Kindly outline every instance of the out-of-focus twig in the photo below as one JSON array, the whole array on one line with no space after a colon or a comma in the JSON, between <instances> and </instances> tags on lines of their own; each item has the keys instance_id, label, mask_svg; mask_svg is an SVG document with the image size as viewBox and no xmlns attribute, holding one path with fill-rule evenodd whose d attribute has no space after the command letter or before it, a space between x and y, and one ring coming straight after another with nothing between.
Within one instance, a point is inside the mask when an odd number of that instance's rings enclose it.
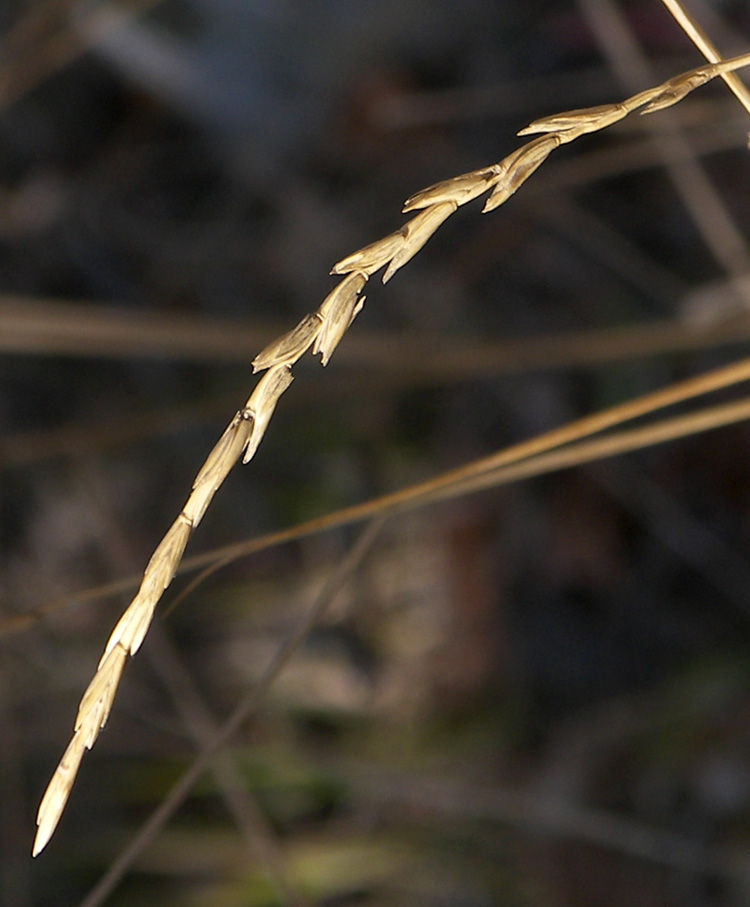
<instances>
[{"instance_id":1,"label":"out-of-focus twig","mask_svg":"<svg viewBox=\"0 0 750 907\"><path fill-rule=\"evenodd\" d=\"M336 365L395 374L395 384L451 381L537 369L572 368L745 342L750 336L750 319L743 315L729 322L700 327L666 319L636 325L521 338L440 337L420 332L372 332L365 330L349 336L347 344L338 349ZM181 361L246 363L253 350L274 334L275 328L263 323L236 322L193 315L152 312L132 312L124 307L0 296L0 351L41 355L64 355L88 357L174 358ZM0 439L0 463L16 461L13 442Z\"/></svg>"},{"instance_id":2,"label":"out-of-focus twig","mask_svg":"<svg viewBox=\"0 0 750 907\"><path fill-rule=\"evenodd\" d=\"M61 69L74 61L90 47L105 39L108 35L124 27L136 17L159 4L163 0L125 0L101 3L92 6L75 19L70 15L69 3L60 4L54 0L46 5L50 15L42 19L34 8L28 15L34 18L34 22L19 22L11 33L9 45L0 48L0 59L5 58L0 68L0 110L15 103L35 87ZM51 27L51 33L45 36L39 26Z\"/></svg>"},{"instance_id":3,"label":"out-of-focus twig","mask_svg":"<svg viewBox=\"0 0 750 907\"><path fill-rule=\"evenodd\" d=\"M656 828L600 810L575 804L550 802L543 794L532 789L522 792L458 782L454 779L406 776L360 766L352 767L337 765L334 770L349 781L353 790L362 797L375 799L381 805L389 803L414 806L421 814L425 810L478 821L500 822L535 835L584 842L658 865L718 873L723 877L736 875L743 868L726 853L680 835Z\"/></svg>"}]
</instances>

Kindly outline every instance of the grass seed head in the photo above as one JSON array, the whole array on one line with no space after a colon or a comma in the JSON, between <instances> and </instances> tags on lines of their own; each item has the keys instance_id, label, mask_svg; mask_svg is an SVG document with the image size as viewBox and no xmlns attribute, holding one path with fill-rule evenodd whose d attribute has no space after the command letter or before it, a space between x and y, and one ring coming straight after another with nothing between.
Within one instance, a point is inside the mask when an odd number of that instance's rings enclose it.
<instances>
[{"instance_id":1,"label":"grass seed head","mask_svg":"<svg viewBox=\"0 0 750 907\"><path fill-rule=\"evenodd\" d=\"M545 133L509 155L499 163L430 186L407 199L404 211L423 209L396 232L361 249L336 263L332 273L347 275L324 300L317 312L306 316L297 327L265 348L253 361L254 371L267 369L243 409L238 412L209 455L198 474L186 505L150 559L138 592L112 631L96 672L81 701L72 738L44 794L37 815L38 830L33 847L34 857L43 849L54 832L68 798L85 749L92 746L108 717L127 657L138 650L148 630L157 603L175 573L193 527L197 526L217 489L244 450L243 463L255 454L279 398L292 382L291 364L312 344L314 354L320 352L324 366L364 303L361 293L370 275L385 265L384 284L415 255L457 207L492 189L483 211L491 211L509 198L560 144L567 143L588 132L602 129L643 106L642 113L651 113L673 105L711 78L750 64L750 53L717 63L700 67L632 96L621 103L580 109L534 121L519 134Z\"/></svg>"}]
</instances>

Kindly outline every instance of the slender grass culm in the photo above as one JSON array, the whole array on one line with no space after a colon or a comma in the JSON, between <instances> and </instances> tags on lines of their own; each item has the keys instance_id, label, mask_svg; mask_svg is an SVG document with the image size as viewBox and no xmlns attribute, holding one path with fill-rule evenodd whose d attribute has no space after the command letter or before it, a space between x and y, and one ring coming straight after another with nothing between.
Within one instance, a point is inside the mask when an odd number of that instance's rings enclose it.
<instances>
[{"instance_id":1,"label":"slender grass culm","mask_svg":"<svg viewBox=\"0 0 750 907\"><path fill-rule=\"evenodd\" d=\"M292 366L310 347L325 366L364 303L367 280L384 267L384 284L420 250L445 220L462 205L488 194L482 212L489 212L505 203L542 164L554 150L586 134L602 130L635 112L648 115L676 104L696 88L713 79L750 64L750 53L726 60L702 65L619 102L571 111L537 119L518 134L537 136L497 163L446 180L415 193L405 203L403 212L418 212L398 230L338 261L330 272L343 277L315 312L305 316L295 328L267 346L253 361L254 372L265 372L243 407L237 411L197 475L185 505L151 557L135 597L114 628L94 676L82 698L74 726L74 734L50 782L39 807L33 852L36 856L50 840L67 801L85 750L92 747L109 716L125 662L141 646L160 598L173 579L189 539L230 470L241 457L246 464L255 454L279 399L293 381Z\"/></svg>"}]
</instances>

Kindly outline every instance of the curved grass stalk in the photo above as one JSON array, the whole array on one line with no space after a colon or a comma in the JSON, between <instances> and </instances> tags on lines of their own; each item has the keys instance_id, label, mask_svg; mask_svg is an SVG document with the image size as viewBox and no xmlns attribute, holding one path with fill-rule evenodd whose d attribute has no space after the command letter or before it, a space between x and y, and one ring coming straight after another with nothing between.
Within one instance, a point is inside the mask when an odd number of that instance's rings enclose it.
<instances>
[{"instance_id":1,"label":"curved grass stalk","mask_svg":"<svg viewBox=\"0 0 750 907\"><path fill-rule=\"evenodd\" d=\"M64 809L85 750L91 748L106 723L127 658L137 651L144 639L161 596L174 577L188 540L221 484L241 456L246 463L256 451L280 397L292 382L292 366L311 346L325 365L364 302L363 289L371 276L385 266L384 284L423 247L432 235L458 207L491 191L482 211L490 211L504 203L541 166L553 150L591 132L602 130L638 109L644 115L676 104L699 86L716 77L750 64L750 53L724 61L703 65L618 103L577 110L535 121L521 133L542 133L496 164L435 184L411 196L404 209L420 211L398 231L334 264L333 272L346 274L315 312L305 316L297 327L265 348L254 360L254 371L266 371L242 409L237 412L199 472L185 506L150 559L136 595L111 634L93 680L82 697L71 740L45 792L38 811L33 854L37 855L49 842Z\"/></svg>"}]
</instances>

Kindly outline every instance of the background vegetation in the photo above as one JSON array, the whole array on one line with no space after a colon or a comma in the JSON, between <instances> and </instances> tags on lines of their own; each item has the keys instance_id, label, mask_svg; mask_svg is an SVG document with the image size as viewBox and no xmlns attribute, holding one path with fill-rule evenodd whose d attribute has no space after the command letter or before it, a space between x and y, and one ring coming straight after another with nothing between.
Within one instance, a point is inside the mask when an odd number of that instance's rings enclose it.
<instances>
[{"instance_id":1,"label":"background vegetation","mask_svg":"<svg viewBox=\"0 0 750 907\"><path fill-rule=\"evenodd\" d=\"M356 543L357 527L319 532L233 560L189 590L195 569L175 581L150 635L125 676L110 722L82 771L56 836L35 863L29 857L37 802L70 734L78 700L151 552L179 510L202 459L253 385L250 362L263 345L315 307L329 290L331 263L399 226L402 200L424 185L497 161L518 146L516 131L543 114L622 98L700 63L700 56L660 3L592 0L417 2L185 0L83 3L17 1L0 9L0 425L0 831L2 907L95 903L104 873L124 872L107 904L243 905L742 905L749 899L750 604L748 427L743 425L417 510L388 520L236 736L145 847L126 849L223 721L249 693ZM370 283L366 307L325 371L306 356L253 463L231 474L188 548L188 557L297 524L410 484L584 415L738 359L748 336L748 115L718 82L669 111L622 123L559 151L503 209L481 218L478 204L460 210L386 288ZM747 51L750 23L745 3L689 4L726 56Z\"/></svg>"}]
</instances>

